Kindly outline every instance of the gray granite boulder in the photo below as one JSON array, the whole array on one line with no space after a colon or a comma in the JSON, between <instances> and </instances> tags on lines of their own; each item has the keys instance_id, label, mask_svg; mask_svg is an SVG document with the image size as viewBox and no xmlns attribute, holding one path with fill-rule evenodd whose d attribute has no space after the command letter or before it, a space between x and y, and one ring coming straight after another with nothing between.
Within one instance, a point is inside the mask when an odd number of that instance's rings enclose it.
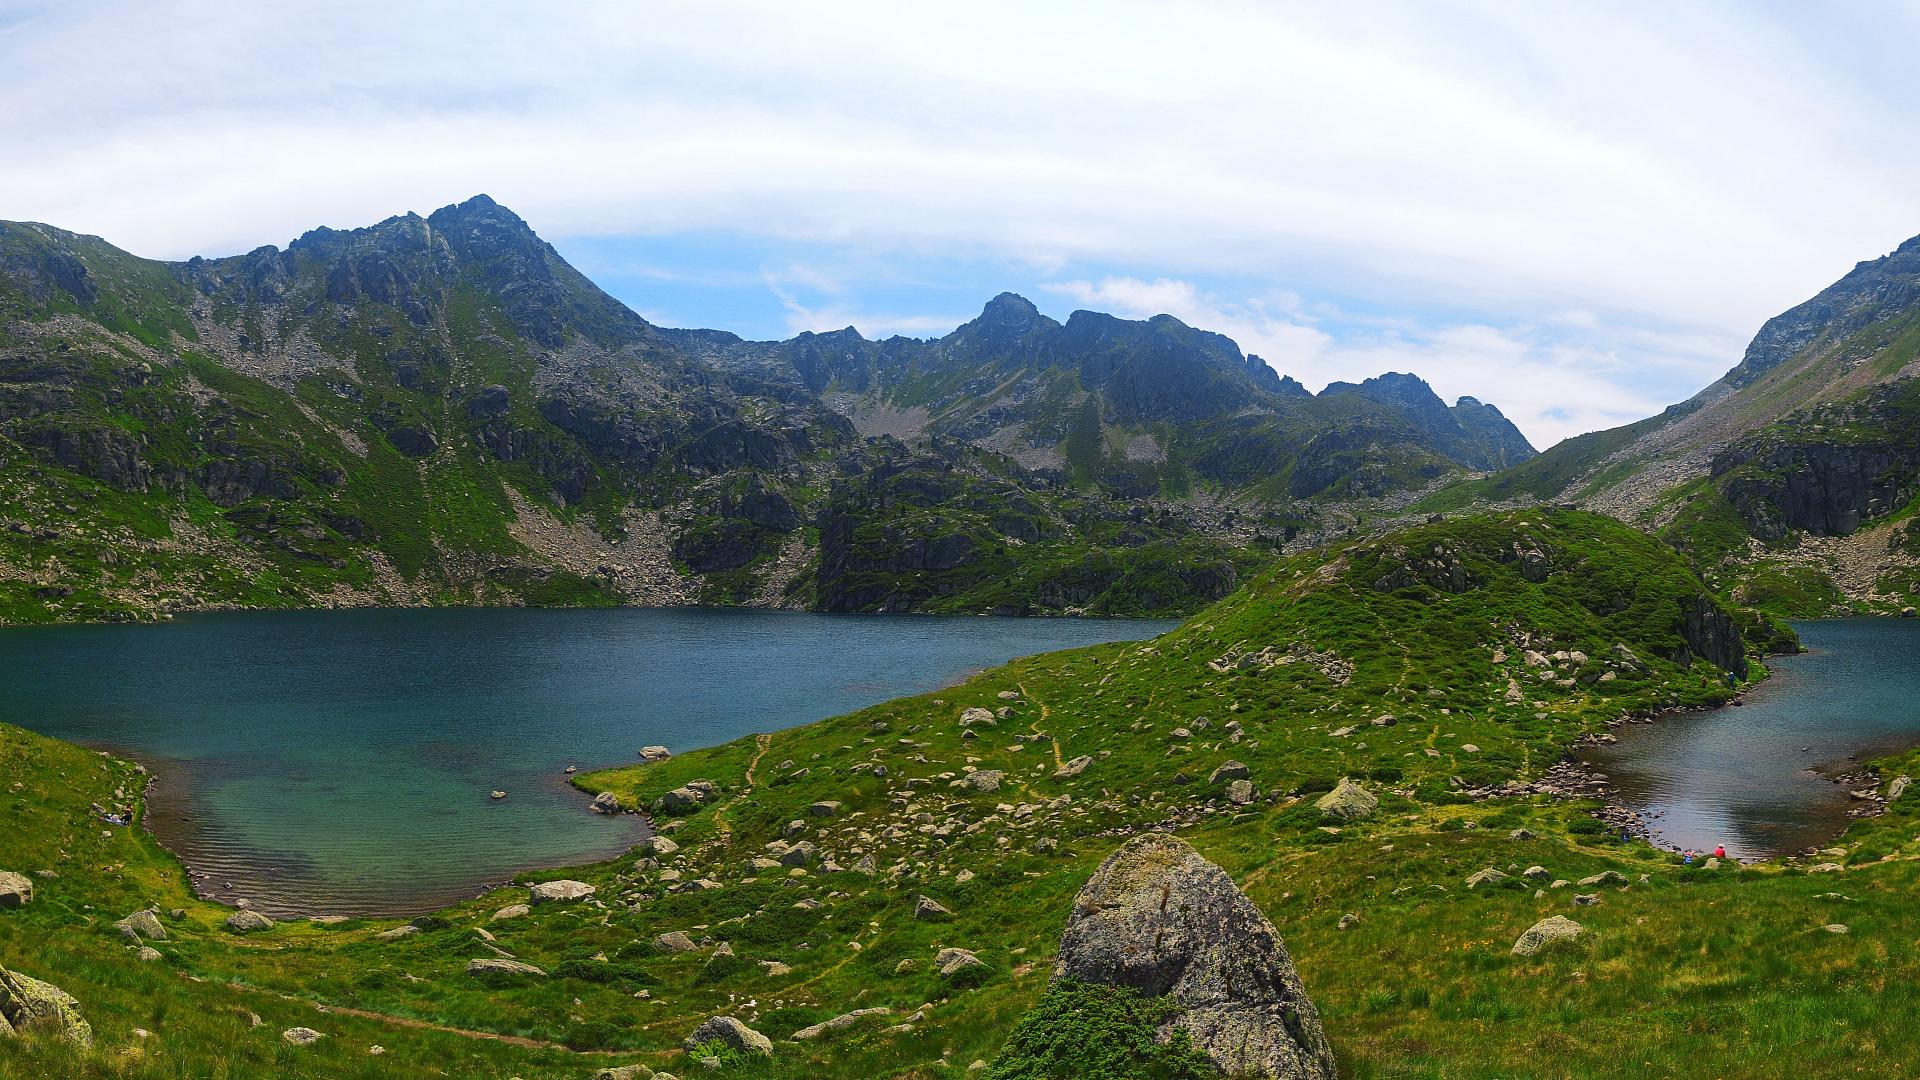
<instances>
[{"instance_id":1,"label":"gray granite boulder","mask_svg":"<svg viewBox=\"0 0 1920 1080\"><path fill-rule=\"evenodd\" d=\"M1331 1080L1336 1074L1334 1058L1315 1009L1273 924L1235 885L1228 875L1175 836L1153 832L1130 840L1103 862L1076 897L1061 945L1054 977L1125 987L1148 996L1169 998L1178 1007L1160 1028L1161 1039L1180 1029L1226 1074L1279 1080Z\"/></svg>"},{"instance_id":2,"label":"gray granite boulder","mask_svg":"<svg viewBox=\"0 0 1920 1080\"><path fill-rule=\"evenodd\" d=\"M535 884L530 890L530 899L533 904L577 902L592 896L596 890L594 886L576 880L562 879Z\"/></svg>"}]
</instances>

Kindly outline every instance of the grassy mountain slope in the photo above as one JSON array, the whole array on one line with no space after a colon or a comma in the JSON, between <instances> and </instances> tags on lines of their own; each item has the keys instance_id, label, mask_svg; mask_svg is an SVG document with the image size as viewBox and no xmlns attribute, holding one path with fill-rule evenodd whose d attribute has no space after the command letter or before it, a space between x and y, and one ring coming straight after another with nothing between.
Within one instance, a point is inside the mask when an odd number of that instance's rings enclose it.
<instances>
[{"instance_id":1,"label":"grassy mountain slope","mask_svg":"<svg viewBox=\"0 0 1920 1080\"><path fill-rule=\"evenodd\" d=\"M1435 524L1281 561L1245 589L1160 639L1026 658L939 692L646 765L578 779L641 806L697 779L713 783L717 798L660 821L677 850L528 878L574 877L598 886L595 901L493 919L527 890L510 887L439 913L410 935L380 939L395 923L292 924L240 939L216 929L225 911L187 898L179 872L138 833L102 829L85 808L138 784L123 765L3 728L11 791L4 824L24 840L6 854L22 870L57 869L28 907L0 913L0 963L55 982L77 995L101 1038L98 1056L80 1059L50 1044L0 1041L0 1069L122 1076L376 1075L575 1076L624 1061L704 1075L675 1046L706 1015L735 1014L778 1040L771 1063L726 1065L719 1075L958 1077L988 1059L1043 988L1071 896L1122 835L1171 826L1228 869L1280 927L1347 1073L1357 1076L1799 1076L1920 1066L1904 1033L1920 1016L1903 896L1920 883L1898 815L1858 826L1832 875L1785 863L1709 872L1613 835L1586 813L1593 804L1530 789L1573 744L1627 713L1721 701L1733 691L1708 653L1743 668L1737 628L1670 548L1593 514L1525 511ZM182 909L153 963L140 964L108 923L148 901ZM1571 914L1589 928L1579 945L1526 960L1507 953L1518 933L1548 913ZM1335 823L1311 804L1342 777L1356 778L1382 800L1376 817ZM619 1052L595 1057L383 1022L346 1010ZM855 1008L893 1011L819 1043L779 1042L794 1030ZM463 969L500 948L549 972L490 985ZM1625 883L1541 889L1518 872L1536 863L1567 882L1614 869ZM1245 765L1255 796L1239 806L1212 772L1231 759ZM944 946L971 949L983 963L943 977L929 966ZM278 1030L297 1021L327 1034L312 1048L282 1047ZM1466 887L1466 876L1492 865L1515 875L1497 886ZM666 931L686 931L696 947L672 952L651 943ZM952 913L916 919L919 894Z\"/></svg>"}]
</instances>

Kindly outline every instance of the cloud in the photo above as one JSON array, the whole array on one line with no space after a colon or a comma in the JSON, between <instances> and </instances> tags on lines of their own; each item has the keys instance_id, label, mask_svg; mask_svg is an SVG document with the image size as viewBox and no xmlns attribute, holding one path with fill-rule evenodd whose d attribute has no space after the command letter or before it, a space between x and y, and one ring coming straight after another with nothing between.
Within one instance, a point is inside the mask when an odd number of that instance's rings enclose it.
<instances>
[{"instance_id":1,"label":"cloud","mask_svg":"<svg viewBox=\"0 0 1920 1080\"><path fill-rule=\"evenodd\" d=\"M1460 358L1444 330L1485 324L1529 345L1537 371L1574 376L1553 350L1571 347L1650 396L1697 360L1693 347L1632 346L1634 333L1729 342L1920 227L1919 150L1901 106L1920 92L1920 74L1892 44L1919 27L1904 8L1861 5L1815 11L1730 4L1433 6L1406 1L1294 8L1234 3L972 4L966 11L863 1L808 6L736 0L639 5L613 0L536 7L496 0L288 6L191 0L104 0L98 3L13 5L0 21L0 213L98 233L143 255L178 257L280 243L316 224L359 225L408 208L426 210L485 189L557 239L725 234L778 246L858 251L867 261L969 258L1052 278L1255 282L1227 307L1276 358L1339 355L1349 335L1315 347L1316 310L1329 296L1381 323L1375 353ZM809 319L868 307L850 292L834 304L808 299Z\"/></svg>"}]
</instances>

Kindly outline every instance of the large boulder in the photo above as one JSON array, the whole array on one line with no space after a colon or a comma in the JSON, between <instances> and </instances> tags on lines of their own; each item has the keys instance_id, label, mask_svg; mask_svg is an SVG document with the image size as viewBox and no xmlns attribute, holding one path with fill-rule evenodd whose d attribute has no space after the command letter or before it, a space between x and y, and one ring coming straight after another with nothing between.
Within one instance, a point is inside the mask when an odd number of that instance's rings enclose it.
<instances>
[{"instance_id":1,"label":"large boulder","mask_svg":"<svg viewBox=\"0 0 1920 1080\"><path fill-rule=\"evenodd\" d=\"M1316 1011L1274 926L1222 870L1175 836L1153 832L1130 840L1101 864L1076 898L1060 948L1054 977L1125 987L1148 996L1169 998L1177 1007L1158 1033L1165 1040L1177 1029L1188 1031L1195 1045L1227 1074L1283 1080L1332 1080L1336 1065Z\"/></svg>"},{"instance_id":2,"label":"large boulder","mask_svg":"<svg viewBox=\"0 0 1920 1080\"><path fill-rule=\"evenodd\" d=\"M1315 802L1315 807L1321 811L1323 817L1345 821L1356 821L1371 817L1378 809L1378 798L1350 779L1343 778L1336 787Z\"/></svg>"},{"instance_id":3,"label":"large boulder","mask_svg":"<svg viewBox=\"0 0 1920 1080\"><path fill-rule=\"evenodd\" d=\"M576 902L592 896L596 891L594 886L576 880L562 879L535 884L530 891L531 902L535 904Z\"/></svg>"},{"instance_id":4,"label":"large boulder","mask_svg":"<svg viewBox=\"0 0 1920 1080\"><path fill-rule=\"evenodd\" d=\"M0 1036L11 1034L33 1035L40 1034L63 1038L83 1048L91 1048L93 1039L91 1027L79 1012L77 1000L56 986L0 967Z\"/></svg>"},{"instance_id":5,"label":"large boulder","mask_svg":"<svg viewBox=\"0 0 1920 1080\"><path fill-rule=\"evenodd\" d=\"M772 1055L772 1040L732 1016L715 1016L702 1023L684 1041L685 1049L692 1050L716 1042L735 1051Z\"/></svg>"},{"instance_id":6,"label":"large boulder","mask_svg":"<svg viewBox=\"0 0 1920 1080\"><path fill-rule=\"evenodd\" d=\"M32 900L33 888L31 880L21 873L0 870L0 908L14 908L21 907Z\"/></svg>"},{"instance_id":7,"label":"large boulder","mask_svg":"<svg viewBox=\"0 0 1920 1080\"><path fill-rule=\"evenodd\" d=\"M590 804L590 808L593 812L610 815L620 813L621 809L618 798L613 792L603 792L596 795Z\"/></svg>"}]
</instances>

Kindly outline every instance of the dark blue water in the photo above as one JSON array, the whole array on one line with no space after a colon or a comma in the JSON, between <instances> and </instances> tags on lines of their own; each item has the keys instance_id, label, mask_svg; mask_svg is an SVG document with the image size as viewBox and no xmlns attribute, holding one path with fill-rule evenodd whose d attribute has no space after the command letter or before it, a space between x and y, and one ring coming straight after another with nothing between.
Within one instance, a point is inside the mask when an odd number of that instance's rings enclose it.
<instances>
[{"instance_id":1,"label":"dark blue water","mask_svg":"<svg viewBox=\"0 0 1920 1080\"><path fill-rule=\"evenodd\" d=\"M1771 660L1772 675L1738 707L1665 718L1655 723L1618 728L1619 744L1590 752L1586 758L1615 785L1620 801L1650 816L1656 838L1673 847L1709 850L1722 842L1735 857L1775 856L1826 843L1844 829L1853 802L1844 787L1827 778L1851 763L1920 745L1920 620L1860 619L1795 623L1808 654Z\"/></svg>"},{"instance_id":2,"label":"dark blue water","mask_svg":"<svg viewBox=\"0 0 1920 1080\"><path fill-rule=\"evenodd\" d=\"M271 913L409 913L459 898L526 868L589 861L621 852L644 834L640 818L593 816L563 770L632 762L640 746L661 743L677 752L796 725L955 682L972 671L1024 655L1113 640L1146 638L1173 626L1165 621L841 616L730 610L454 610L215 614L152 625L0 629L0 719L61 738L119 749L157 769L153 829L186 862L205 894L244 899Z\"/></svg>"}]
</instances>

